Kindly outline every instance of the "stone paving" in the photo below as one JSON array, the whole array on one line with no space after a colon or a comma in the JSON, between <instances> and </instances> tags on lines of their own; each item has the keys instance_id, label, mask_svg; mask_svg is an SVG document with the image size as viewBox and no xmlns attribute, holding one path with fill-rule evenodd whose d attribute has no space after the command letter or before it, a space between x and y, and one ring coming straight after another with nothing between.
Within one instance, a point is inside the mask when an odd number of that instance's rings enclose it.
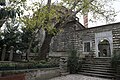
<instances>
[{"instance_id":1,"label":"stone paving","mask_svg":"<svg viewBox=\"0 0 120 80\"><path fill-rule=\"evenodd\" d=\"M59 77L57 77L49 80L110 80L112 79L107 79L94 77L87 76L76 74L72 75L70 75Z\"/></svg>"}]
</instances>

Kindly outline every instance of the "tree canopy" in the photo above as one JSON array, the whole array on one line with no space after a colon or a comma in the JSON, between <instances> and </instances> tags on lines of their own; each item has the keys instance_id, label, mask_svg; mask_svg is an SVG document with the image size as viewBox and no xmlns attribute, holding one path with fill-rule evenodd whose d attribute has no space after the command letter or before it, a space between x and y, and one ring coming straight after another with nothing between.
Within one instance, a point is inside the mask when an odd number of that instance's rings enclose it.
<instances>
[{"instance_id":1,"label":"tree canopy","mask_svg":"<svg viewBox=\"0 0 120 80\"><path fill-rule=\"evenodd\" d=\"M102 19L99 17L103 17L109 22L114 20L114 16L116 16L114 8L112 8L110 4L114 1L118 1L116 0L61 0L61 1L57 3L53 2L52 4L51 0L46 0L46 2L45 4L45 0L37 0L40 2L34 2L33 0L33 3L29 5L27 0L10 0L11 6L7 7L8 10L12 9L13 10L17 13L21 21L25 24L26 28L33 29L34 31L35 27L39 28L38 27L47 29L48 31L52 33L52 29L54 32L55 28L55 24L60 22L62 24L67 22L72 19L69 18L77 17L76 16L77 14L82 15L87 14L85 13L90 13L93 18L100 19Z\"/></svg>"}]
</instances>

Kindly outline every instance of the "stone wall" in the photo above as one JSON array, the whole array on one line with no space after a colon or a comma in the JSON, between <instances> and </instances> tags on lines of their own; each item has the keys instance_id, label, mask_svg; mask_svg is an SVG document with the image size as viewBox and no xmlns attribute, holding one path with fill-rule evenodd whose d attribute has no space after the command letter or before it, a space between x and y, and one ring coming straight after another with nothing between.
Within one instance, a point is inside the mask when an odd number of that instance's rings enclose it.
<instances>
[{"instance_id":1,"label":"stone wall","mask_svg":"<svg viewBox=\"0 0 120 80\"><path fill-rule=\"evenodd\" d=\"M92 46L91 47L91 51L95 52L96 48L95 47L95 33L109 32L110 31L112 32L112 36L113 42L112 41L113 48L113 52L116 49L120 49L120 23L112 23L114 24L110 24L96 27L84 29L81 29L77 30L70 27L73 27L73 25L68 27L64 29L66 31L54 37L53 40L51 48L52 48L50 54L48 55L53 56L66 56L67 54L67 50L69 49L73 49L73 48L77 50L79 56L81 53L81 55L84 54L83 49L83 42L86 41L91 41Z\"/></svg>"},{"instance_id":2,"label":"stone wall","mask_svg":"<svg viewBox=\"0 0 120 80\"><path fill-rule=\"evenodd\" d=\"M10 75L3 76L2 75L3 72L0 72L1 73L0 76L1 74L0 80L44 80L59 76L62 75L60 73L60 69L58 68L48 68L44 69L45 68L41 69L37 69L25 70L18 70L14 71L16 70L10 71L6 72L8 71L3 71L5 72L3 73L7 73L9 74ZM14 72L19 72L17 74L13 74ZM9 73L13 73L11 74L10 74Z\"/></svg>"},{"instance_id":3,"label":"stone wall","mask_svg":"<svg viewBox=\"0 0 120 80\"><path fill-rule=\"evenodd\" d=\"M117 23L113 24L105 25L93 28L90 28L82 30L76 31L77 36L76 41L80 42L75 44L77 44L77 48L79 53L83 53L83 42L86 41L91 41L92 43L92 45L91 50L95 52L96 48L95 50L95 33L99 33L112 31L112 34L113 38L112 36L113 41L112 45L113 43L113 52L114 50L114 49L118 49L119 48L120 50L120 23Z\"/></svg>"},{"instance_id":4,"label":"stone wall","mask_svg":"<svg viewBox=\"0 0 120 80\"><path fill-rule=\"evenodd\" d=\"M44 80L49 79L55 77L60 76L60 72L59 68L50 68L52 69L49 68L47 69L42 69L35 71L27 73L26 74L25 80Z\"/></svg>"},{"instance_id":5,"label":"stone wall","mask_svg":"<svg viewBox=\"0 0 120 80\"><path fill-rule=\"evenodd\" d=\"M50 45L51 45L49 56L60 57L64 56L68 56L67 51L72 49L76 47L74 46L76 34L75 31L78 30L84 29L84 27L78 22L71 22L67 24L66 23L66 27L65 25L64 28L61 33L60 32L57 36L53 37L52 41Z\"/></svg>"}]
</instances>

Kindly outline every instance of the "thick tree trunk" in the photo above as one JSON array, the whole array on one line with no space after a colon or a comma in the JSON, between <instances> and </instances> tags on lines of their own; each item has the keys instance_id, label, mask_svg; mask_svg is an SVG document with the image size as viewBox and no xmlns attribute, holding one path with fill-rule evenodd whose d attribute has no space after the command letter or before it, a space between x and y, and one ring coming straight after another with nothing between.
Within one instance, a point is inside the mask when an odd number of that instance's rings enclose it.
<instances>
[{"instance_id":1,"label":"thick tree trunk","mask_svg":"<svg viewBox=\"0 0 120 80\"><path fill-rule=\"evenodd\" d=\"M51 40L53 36L51 33L50 35L46 29L45 31L45 38L43 43L39 52L38 51L39 55L38 54L39 57L38 58L42 60L44 59L45 61L47 54L47 52L48 54L50 50L50 46ZM48 14L50 12L51 0L48 0L47 2L48 10ZM49 16L48 19L46 20L49 20Z\"/></svg>"},{"instance_id":2,"label":"thick tree trunk","mask_svg":"<svg viewBox=\"0 0 120 80\"><path fill-rule=\"evenodd\" d=\"M50 50L50 46L51 40L53 36L52 34L48 34L47 30L45 33L45 37L44 41L40 50L39 57L39 59L43 60L44 59L45 61L47 54L48 54Z\"/></svg>"},{"instance_id":3,"label":"thick tree trunk","mask_svg":"<svg viewBox=\"0 0 120 80\"><path fill-rule=\"evenodd\" d=\"M51 2L51 0L48 0L47 4L50 8Z\"/></svg>"}]
</instances>

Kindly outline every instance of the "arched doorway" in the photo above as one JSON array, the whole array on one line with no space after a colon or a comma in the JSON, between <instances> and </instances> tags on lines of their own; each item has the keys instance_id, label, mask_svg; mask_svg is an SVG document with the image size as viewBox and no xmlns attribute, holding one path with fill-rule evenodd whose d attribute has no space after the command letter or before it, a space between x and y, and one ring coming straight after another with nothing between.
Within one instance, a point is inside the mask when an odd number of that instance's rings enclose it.
<instances>
[{"instance_id":1,"label":"arched doorway","mask_svg":"<svg viewBox=\"0 0 120 80\"><path fill-rule=\"evenodd\" d=\"M112 53L113 51L113 38L112 31L109 31L105 32L95 33L95 57L103 57L103 55L100 55L101 50L102 52L101 47L105 49L102 51L105 52L106 52L107 49L107 54L106 58L107 57L112 57L110 56L114 53ZM103 43L102 42L104 43L105 41L107 45L108 44L107 46L110 48L108 49L105 48L103 46L105 45L101 45L101 46L99 45ZM99 49L98 50L98 48L99 48Z\"/></svg>"},{"instance_id":2,"label":"arched doorway","mask_svg":"<svg viewBox=\"0 0 120 80\"><path fill-rule=\"evenodd\" d=\"M101 57L111 57L111 53L110 44L108 40L104 39L105 40L101 40L98 45L98 56Z\"/></svg>"}]
</instances>

